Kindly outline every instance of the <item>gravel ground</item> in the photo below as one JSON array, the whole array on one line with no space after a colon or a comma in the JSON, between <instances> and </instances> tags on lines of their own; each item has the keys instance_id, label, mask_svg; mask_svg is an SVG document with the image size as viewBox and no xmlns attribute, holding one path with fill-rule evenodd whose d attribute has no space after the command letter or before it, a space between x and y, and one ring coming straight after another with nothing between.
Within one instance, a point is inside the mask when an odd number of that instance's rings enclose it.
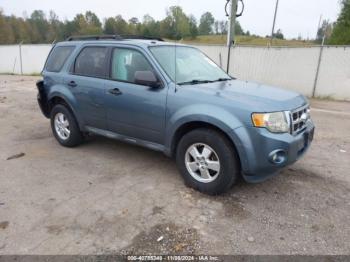
<instances>
[{"instance_id":1,"label":"gravel ground","mask_svg":"<svg viewBox=\"0 0 350 262\"><path fill-rule=\"evenodd\" d=\"M204 195L185 187L173 161L160 153L99 137L93 138L81 146L73 149L62 148L54 139L49 126L49 121L42 116L36 102L35 77L0 76L0 254L151 254L168 253L221 255L232 254L350 254L350 102L312 101L312 116L317 127L314 142L310 150L302 160L282 171L280 175L260 184L249 184L241 182L225 195L214 197Z\"/></svg>"}]
</instances>

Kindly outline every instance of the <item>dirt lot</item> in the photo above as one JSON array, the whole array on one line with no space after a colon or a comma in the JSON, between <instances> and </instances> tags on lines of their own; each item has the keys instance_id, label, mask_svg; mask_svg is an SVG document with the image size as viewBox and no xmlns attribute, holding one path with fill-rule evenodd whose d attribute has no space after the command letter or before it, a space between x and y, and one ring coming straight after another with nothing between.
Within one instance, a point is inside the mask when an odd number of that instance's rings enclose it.
<instances>
[{"instance_id":1,"label":"dirt lot","mask_svg":"<svg viewBox=\"0 0 350 262\"><path fill-rule=\"evenodd\" d=\"M317 127L315 140L308 154L299 162L283 171L279 176L260 184L247 184L242 182L225 195L216 197L208 197L185 187L173 161L158 153L141 148L102 138L94 138L78 148L69 149L59 146L52 136L48 120L42 116L36 102L35 77L0 76L0 254L76 254L125 253L240 254L350 254L350 103L319 101L313 101L312 115ZM11 160L6 159L19 153L25 153Z\"/></svg>"}]
</instances>

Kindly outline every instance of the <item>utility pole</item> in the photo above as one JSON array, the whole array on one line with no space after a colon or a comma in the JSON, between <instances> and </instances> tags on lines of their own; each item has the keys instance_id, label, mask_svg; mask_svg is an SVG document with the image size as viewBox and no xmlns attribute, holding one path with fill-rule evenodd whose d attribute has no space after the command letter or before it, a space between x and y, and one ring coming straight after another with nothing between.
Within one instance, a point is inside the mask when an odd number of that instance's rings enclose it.
<instances>
[{"instance_id":1,"label":"utility pole","mask_svg":"<svg viewBox=\"0 0 350 262\"><path fill-rule=\"evenodd\" d=\"M323 52L325 43L326 35L326 31L323 36L322 43L320 49L319 57L317 66L315 78L314 83L312 94L313 99L314 98L316 93L316 90L318 82L319 75L321 63L322 61Z\"/></svg>"},{"instance_id":2,"label":"utility pole","mask_svg":"<svg viewBox=\"0 0 350 262\"><path fill-rule=\"evenodd\" d=\"M19 44L19 51L20 65L20 70L22 76L23 74L23 68L22 53L22 46L23 42L22 40Z\"/></svg>"},{"instance_id":3,"label":"utility pole","mask_svg":"<svg viewBox=\"0 0 350 262\"><path fill-rule=\"evenodd\" d=\"M232 45L233 47L235 36L235 30L236 16L237 10L238 0L231 0L231 5L229 17L229 24L227 40L228 53L227 62L227 73L229 73L230 62L231 50Z\"/></svg>"},{"instance_id":4,"label":"utility pole","mask_svg":"<svg viewBox=\"0 0 350 262\"><path fill-rule=\"evenodd\" d=\"M321 13L318 25L316 34L316 38L314 39L318 40L318 33L321 26L322 19L322 15Z\"/></svg>"},{"instance_id":5,"label":"utility pole","mask_svg":"<svg viewBox=\"0 0 350 262\"><path fill-rule=\"evenodd\" d=\"M271 36L270 43L271 46L272 44L272 43L274 36L275 26L277 15L278 10L279 0L276 0L276 3L275 10L273 23Z\"/></svg>"}]
</instances>

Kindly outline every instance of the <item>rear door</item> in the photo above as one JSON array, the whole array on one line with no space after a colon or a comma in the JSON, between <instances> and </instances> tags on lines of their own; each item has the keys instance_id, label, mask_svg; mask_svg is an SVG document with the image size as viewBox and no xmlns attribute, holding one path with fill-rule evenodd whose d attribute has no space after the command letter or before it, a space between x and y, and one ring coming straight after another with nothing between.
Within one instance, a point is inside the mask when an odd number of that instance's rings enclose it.
<instances>
[{"instance_id":1,"label":"rear door","mask_svg":"<svg viewBox=\"0 0 350 262\"><path fill-rule=\"evenodd\" d=\"M75 46L66 45L68 46L56 46L51 50L46 62L44 68L42 72L43 77L43 81L37 82L37 87L39 92L38 95L38 101L41 108L45 116L48 117L50 113L47 106L47 99L48 89L53 86L62 84L62 74L60 73L63 67L75 48Z\"/></svg>"},{"instance_id":2,"label":"rear door","mask_svg":"<svg viewBox=\"0 0 350 262\"><path fill-rule=\"evenodd\" d=\"M153 71L161 82L163 82L149 58L140 50L132 47L116 47L111 50L110 75L106 85L106 109L108 126L109 130L119 134L155 143L162 144L164 136L167 88L165 84L158 88L153 88L148 86L136 84L134 80L135 73L139 71Z\"/></svg>"},{"instance_id":3,"label":"rear door","mask_svg":"<svg viewBox=\"0 0 350 262\"><path fill-rule=\"evenodd\" d=\"M77 56L71 69L71 73L65 78L64 83L71 91L77 100L77 109L82 117L85 125L88 126L103 129L107 128L106 120L105 99L105 88L106 78L108 74L108 60L109 48L105 46L100 46L87 46L83 48Z\"/></svg>"}]
</instances>

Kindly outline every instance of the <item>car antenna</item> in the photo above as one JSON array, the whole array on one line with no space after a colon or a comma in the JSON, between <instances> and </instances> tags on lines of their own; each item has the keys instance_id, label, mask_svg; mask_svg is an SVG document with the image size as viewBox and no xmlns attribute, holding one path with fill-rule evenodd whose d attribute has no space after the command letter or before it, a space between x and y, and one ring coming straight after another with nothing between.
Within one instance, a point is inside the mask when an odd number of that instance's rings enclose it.
<instances>
[{"instance_id":1,"label":"car antenna","mask_svg":"<svg viewBox=\"0 0 350 262\"><path fill-rule=\"evenodd\" d=\"M175 41L175 48L174 46L175 50L174 54L175 58L174 56L175 60L174 58L175 68L175 92L177 92L177 65L176 60L177 56L176 52L177 50L176 39Z\"/></svg>"},{"instance_id":2,"label":"car antenna","mask_svg":"<svg viewBox=\"0 0 350 262\"><path fill-rule=\"evenodd\" d=\"M174 48L175 48L174 56L175 56L174 62L175 70L174 68L175 74L175 94L177 91L177 61L176 63L177 56L177 52L176 54L177 48L177 25L175 25L175 44ZM178 18L178 8L175 8L176 15ZM179 7L179 2L178 5Z\"/></svg>"}]
</instances>

